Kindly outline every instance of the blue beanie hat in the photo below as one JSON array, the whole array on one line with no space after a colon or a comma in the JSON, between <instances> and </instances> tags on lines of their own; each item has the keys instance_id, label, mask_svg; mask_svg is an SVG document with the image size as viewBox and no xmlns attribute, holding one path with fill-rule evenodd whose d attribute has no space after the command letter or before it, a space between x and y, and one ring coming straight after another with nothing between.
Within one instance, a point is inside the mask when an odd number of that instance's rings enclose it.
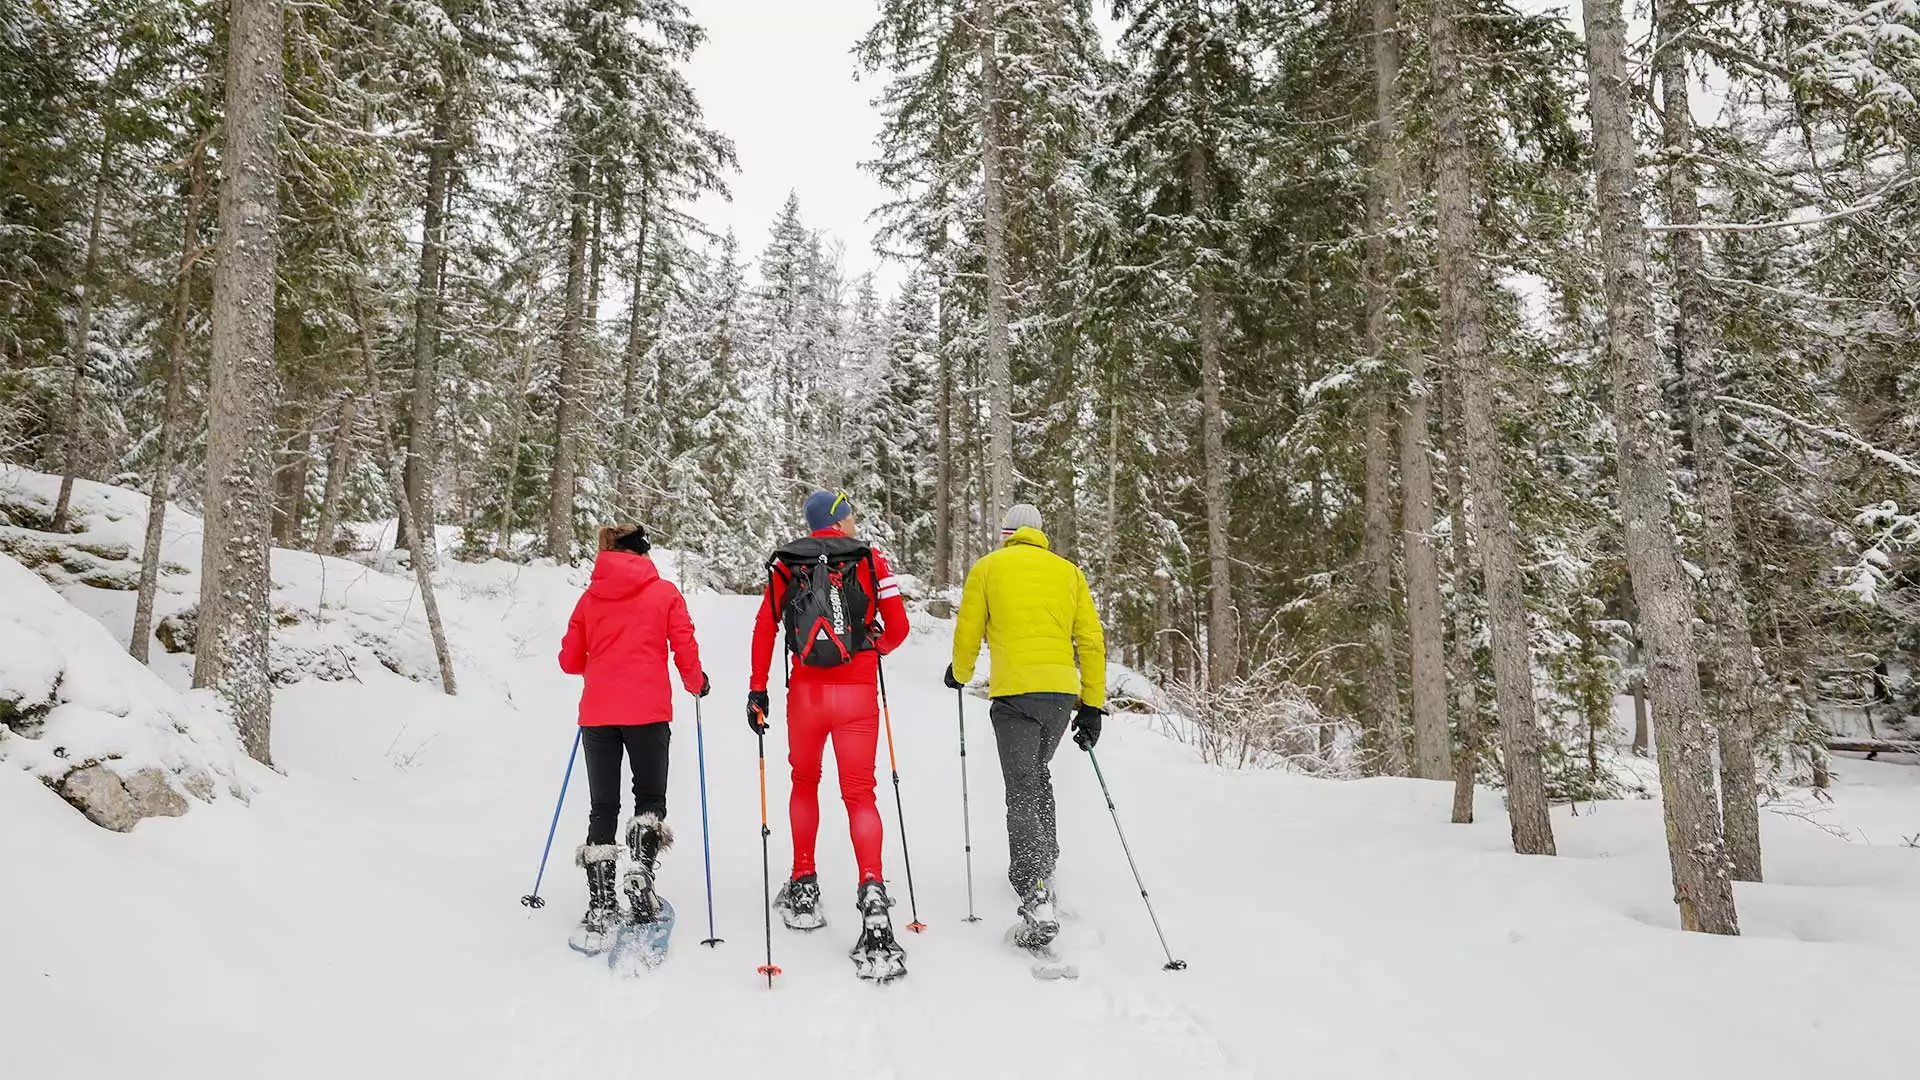
<instances>
[{"instance_id":1,"label":"blue beanie hat","mask_svg":"<svg viewBox=\"0 0 1920 1080\"><path fill-rule=\"evenodd\" d=\"M853 513L855 508L848 496L818 489L808 497L804 505L804 513L809 529L816 532L823 530L843 520Z\"/></svg>"}]
</instances>

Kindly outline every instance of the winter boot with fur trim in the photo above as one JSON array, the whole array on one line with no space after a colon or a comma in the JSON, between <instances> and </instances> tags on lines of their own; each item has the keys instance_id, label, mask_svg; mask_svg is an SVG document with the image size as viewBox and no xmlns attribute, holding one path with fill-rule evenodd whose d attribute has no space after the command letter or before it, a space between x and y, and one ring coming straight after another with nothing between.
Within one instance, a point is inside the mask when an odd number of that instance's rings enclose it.
<instances>
[{"instance_id":1,"label":"winter boot with fur trim","mask_svg":"<svg viewBox=\"0 0 1920 1080\"><path fill-rule=\"evenodd\" d=\"M673 839L672 829L656 813L644 813L631 820L626 833L626 843L632 862L621 880L622 890L627 898L630 921L637 924L651 922L659 915L660 901L655 891L657 859L660 852L671 846Z\"/></svg>"},{"instance_id":2,"label":"winter boot with fur trim","mask_svg":"<svg viewBox=\"0 0 1920 1080\"><path fill-rule=\"evenodd\" d=\"M579 925L569 939L569 945L576 951L591 955L603 953L610 947L620 918L615 882L617 860L619 849L617 845L581 845L576 851L576 864L585 870L588 884L589 905Z\"/></svg>"}]
</instances>

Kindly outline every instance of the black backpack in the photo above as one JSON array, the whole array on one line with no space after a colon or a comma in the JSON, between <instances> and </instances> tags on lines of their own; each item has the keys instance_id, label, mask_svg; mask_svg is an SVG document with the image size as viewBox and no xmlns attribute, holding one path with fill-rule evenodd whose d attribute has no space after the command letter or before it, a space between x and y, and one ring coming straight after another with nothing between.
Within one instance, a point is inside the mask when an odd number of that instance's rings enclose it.
<instances>
[{"instance_id":1,"label":"black backpack","mask_svg":"<svg viewBox=\"0 0 1920 1080\"><path fill-rule=\"evenodd\" d=\"M780 613L787 651L798 658L801 665L827 669L851 662L855 653L876 649L870 629L875 603L866 593L857 571L862 563L873 566L870 547L850 538L824 538L808 537L777 549L767 564L771 578L777 565L786 569L787 585Z\"/></svg>"}]
</instances>

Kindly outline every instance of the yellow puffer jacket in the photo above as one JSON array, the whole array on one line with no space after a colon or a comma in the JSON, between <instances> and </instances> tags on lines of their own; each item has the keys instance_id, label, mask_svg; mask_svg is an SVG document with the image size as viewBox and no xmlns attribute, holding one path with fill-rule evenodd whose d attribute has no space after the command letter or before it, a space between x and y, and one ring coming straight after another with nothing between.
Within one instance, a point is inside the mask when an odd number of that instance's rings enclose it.
<instances>
[{"instance_id":1,"label":"yellow puffer jacket","mask_svg":"<svg viewBox=\"0 0 1920 1080\"><path fill-rule=\"evenodd\" d=\"M1050 551L1047 536L1035 528L1018 529L1001 548L976 561L966 579L955 631L952 666L957 680L971 681L983 638L992 653L990 696L997 698L1025 693L1048 692L1077 694L1084 704L1104 709L1106 683L1103 633L1086 578L1078 566Z\"/></svg>"}]
</instances>

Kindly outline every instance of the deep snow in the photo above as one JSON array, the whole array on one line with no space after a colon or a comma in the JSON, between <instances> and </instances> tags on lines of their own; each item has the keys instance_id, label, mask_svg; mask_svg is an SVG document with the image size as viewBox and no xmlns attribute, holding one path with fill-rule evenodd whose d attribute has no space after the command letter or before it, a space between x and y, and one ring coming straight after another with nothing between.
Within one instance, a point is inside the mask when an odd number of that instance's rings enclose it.
<instances>
[{"instance_id":1,"label":"deep snow","mask_svg":"<svg viewBox=\"0 0 1920 1080\"><path fill-rule=\"evenodd\" d=\"M1769 883L1738 887L1745 938L1719 939L1676 932L1657 803L1615 802L1554 811L1560 858L1512 856L1497 792L1482 791L1474 827L1448 825L1449 788L1419 781L1325 782L1270 772L1218 773L1132 717L1110 720L1100 757L1169 939L1190 970L1168 974L1087 762L1069 743L1054 763L1061 810L1064 948L1084 972L1075 983L1037 983L1000 939L1011 915L997 777L983 701L967 699L978 924L965 924L955 697L939 685L950 629L924 617L887 671L924 936L904 934L912 975L885 989L857 983L844 953L854 933L852 863L831 774L825 781L819 863L832 925L808 937L774 926L778 988L758 979L763 925L754 740L742 721L751 599L707 594L689 598L716 689L704 717L720 948L705 951L694 703L680 698L670 799L680 844L664 857L662 887L682 913L670 963L649 977L624 982L564 946L585 894L570 855L585 827L584 777L576 770L538 912L524 908L571 741L578 682L558 672L553 655L585 568L449 563L438 576L463 691L457 699L368 663L340 682L309 679L278 692L273 751L283 777L249 766L252 805L226 799L118 836L93 827L22 769L0 764L0 1076L235 1077L956 1076L1662 1077L1693 1071L1746 1077L1911 1076L1915 1050L1899 1033L1920 985L1920 848L1920 768L1844 760L1833 803L1808 818L1765 814ZM347 640L417 632L408 578L283 551L275 556L276 599L319 596L321 573ZM775 880L787 864L782 726L768 738ZM883 749L879 775L898 925L907 922L906 886ZM75 586L67 594L122 636L132 599ZM197 566L197 523L181 515L168 558ZM126 509L127 493L83 484L81 507ZM161 676L184 686L184 657L161 657ZM176 606L198 585L190 575L168 580Z\"/></svg>"}]
</instances>

